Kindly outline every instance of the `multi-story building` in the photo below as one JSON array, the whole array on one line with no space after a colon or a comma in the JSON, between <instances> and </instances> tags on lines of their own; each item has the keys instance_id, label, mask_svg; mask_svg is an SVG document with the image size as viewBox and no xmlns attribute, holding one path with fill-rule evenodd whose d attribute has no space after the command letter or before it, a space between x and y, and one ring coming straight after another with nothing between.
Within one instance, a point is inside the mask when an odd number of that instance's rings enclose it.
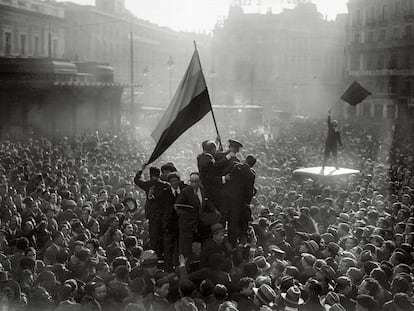
<instances>
[{"instance_id":1,"label":"multi-story building","mask_svg":"<svg viewBox=\"0 0 414 311\"><path fill-rule=\"evenodd\" d=\"M0 56L25 57L63 57L65 47L64 36L64 29L65 25L64 18L64 10L53 3L49 1L31 0L0 0Z\"/></svg>"},{"instance_id":2,"label":"multi-story building","mask_svg":"<svg viewBox=\"0 0 414 311\"><path fill-rule=\"evenodd\" d=\"M203 51L209 51L209 36L177 32L165 27L159 26L135 17L126 9L124 0L96 0L96 6L85 6L68 2L63 5L67 22L66 41L66 56L71 59L90 60L109 63L114 67L117 80L124 82L130 82L131 74L131 31L133 40L133 64L134 82L142 86L137 96L137 102L146 106L165 106L169 103L170 93L174 91L184 73L193 52L193 40L197 40L203 59L203 63L208 63L210 54Z\"/></svg>"},{"instance_id":3,"label":"multi-story building","mask_svg":"<svg viewBox=\"0 0 414 311\"><path fill-rule=\"evenodd\" d=\"M347 25L347 49L346 47L348 81L357 80L373 93L365 102L354 109L350 109L350 112L359 116L378 119L389 119L407 117L414 117L414 55L413 51L414 45L414 0L350 0L348 4L349 14Z\"/></svg>"},{"instance_id":4,"label":"multi-story building","mask_svg":"<svg viewBox=\"0 0 414 311\"><path fill-rule=\"evenodd\" d=\"M214 80L214 85L221 86L215 88L214 93L215 102L221 104L245 104L262 105L265 110L265 115L269 115L270 109L287 111L301 115L316 115L326 111L339 97L343 89L343 71L345 36L345 17L341 15L337 17L336 21L327 21L317 10L316 5L309 3L300 3L293 9L286 9L278 14L274 14L270 11L266 14L246 14L240 6L234 6L230 9L228 18L217 25L214 33L213 52L215 73Z\"/></svg>"}]
</instances>

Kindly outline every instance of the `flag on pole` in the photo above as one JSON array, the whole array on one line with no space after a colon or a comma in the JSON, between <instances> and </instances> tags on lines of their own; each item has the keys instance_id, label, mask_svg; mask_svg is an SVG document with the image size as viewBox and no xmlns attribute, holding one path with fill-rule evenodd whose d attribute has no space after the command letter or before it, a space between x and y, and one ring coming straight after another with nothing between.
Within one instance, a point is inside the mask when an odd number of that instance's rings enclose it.
<instances>
[{"instance_id":1,"label":"flag on pole","mask_svg":"<svg viewBox=\"0 0 414 311\"><path fill-rule=\"evenodd\" d=\"M354 81L351 85L344 93L341 97L342 100L348 103L353 106L354 106L360 103L364 100L370 95L372 95L372 93L367 90L360 84L356 81Z\"/></svg>"},{"instance_id":2,"label":"flag on pole","mask_svg":"<svg viewBox=\"0 0 414 311\"><path fill-rule=\"evenodd\" d=\"M161 120L151 135L157 144L150 158L146 164L150 164L158 158L188 129L203 118L208 112L212 111L212 108L207 87L203 73L197 49L195 49L192 59L182 80L179 85L177 90L170 103Z\"/></svg>"}]
</instances>

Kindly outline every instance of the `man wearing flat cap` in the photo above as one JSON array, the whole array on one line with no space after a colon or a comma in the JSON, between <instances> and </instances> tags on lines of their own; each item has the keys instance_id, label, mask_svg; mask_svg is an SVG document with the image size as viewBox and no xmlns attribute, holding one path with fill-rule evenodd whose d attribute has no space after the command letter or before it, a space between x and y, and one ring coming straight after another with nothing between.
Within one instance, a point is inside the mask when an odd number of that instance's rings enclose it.
<instances>
[{"instance_id":1,"label":"man wearing flat cap","mask_svg":"<svg viewBox=\"0 0 414 311\"><path fill-rule=\"evenodd\" d=\"M162 221L161 221L164 211L165 205L166 194L170 187L169 184L160 180L160 169L151 166L149 170L150 178L148 181L144 181L142 174L142 170L138 171L134 179L134 183L146 193L145 214L146 217L149 221L149 225L150 243L151 249L155 251L160 258L162 256L163 248L163 238Z\"/></svg>"}]
</instances>

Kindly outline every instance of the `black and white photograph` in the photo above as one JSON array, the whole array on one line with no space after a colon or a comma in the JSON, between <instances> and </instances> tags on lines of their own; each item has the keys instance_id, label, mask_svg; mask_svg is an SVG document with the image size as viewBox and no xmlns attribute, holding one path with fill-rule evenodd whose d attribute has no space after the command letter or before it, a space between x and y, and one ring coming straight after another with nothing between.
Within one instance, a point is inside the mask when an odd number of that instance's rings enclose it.
<instances>
[{"instance_id":1,"label":"black and white photograph","mask_svg":"<svg viewBox=\"0 0 414 311\"><path fill-rule=\"evenodd\" d=\"M414 311L414 0L0 0L0 311Z\"/></svg>"}]
</instances>

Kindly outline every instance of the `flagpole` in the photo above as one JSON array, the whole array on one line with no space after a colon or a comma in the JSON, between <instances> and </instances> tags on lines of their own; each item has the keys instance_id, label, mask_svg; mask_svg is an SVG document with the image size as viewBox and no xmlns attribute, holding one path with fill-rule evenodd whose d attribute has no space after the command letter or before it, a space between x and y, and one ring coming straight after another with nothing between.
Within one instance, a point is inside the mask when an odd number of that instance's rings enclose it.
<instances>
[{"instance_id":1,"label":"flagpole","mask_svg":"<svg viewBox=\"0 0 414 311\"><path fill-rule=\"evenodd\" d=\"M339 98L329 109L329 111L333 109L333 108L337 106L337 105L341 100L341 98Z\"/></svg>"},{"instance_id":2,"label":"flagpole","mask_svg":"<svg viewBox=\"0 0 414 311\"><path fill-rule=\"evenodd\" d=\"M211 112L215 128L218 140L220 150L223 150L223 148L221 140L221 136L220 136L216 120L214 112L212 105L211 106ZM194 39L193 44L194 42L194 47L197 53L198 53L196 41ZM203 72L200 59L199 60L199 56L198 58L200 67L202 72ZM211 104L211 99L210 102ZM204 74L203 75L204 77Z\"/></svg>"}]
</instances>

